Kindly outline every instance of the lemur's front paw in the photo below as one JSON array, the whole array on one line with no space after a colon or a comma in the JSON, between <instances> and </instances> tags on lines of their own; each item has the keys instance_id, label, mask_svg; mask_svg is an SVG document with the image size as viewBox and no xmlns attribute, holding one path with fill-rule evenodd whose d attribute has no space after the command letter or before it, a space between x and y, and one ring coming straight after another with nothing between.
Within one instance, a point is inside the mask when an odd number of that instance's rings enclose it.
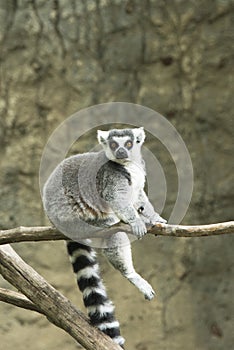
<instances>
[{"instance_id":1,"label":"lemur's front paw","mask_svg":"<svg viewBox=\"0 0 234 350\"><path fill-rule=\"evenodd\" d=\"M167 223L167 220L164 219L158 214L156 212L152 219L150 220L152 225L154 225L158 223Z\"/></svg>"},{"instance_id":2,"label":"lemur's front paw","mask_svg":"<svg viewBox=\"0 0 234 350\"><path fill-rule=\"evenodd\" d=\"M131 223L131 226L133 234L137 236L139 239L143 237L147 232L146 226L144 222L139 218L138 217L134 223Z\"/></svg>"}]
</instances>

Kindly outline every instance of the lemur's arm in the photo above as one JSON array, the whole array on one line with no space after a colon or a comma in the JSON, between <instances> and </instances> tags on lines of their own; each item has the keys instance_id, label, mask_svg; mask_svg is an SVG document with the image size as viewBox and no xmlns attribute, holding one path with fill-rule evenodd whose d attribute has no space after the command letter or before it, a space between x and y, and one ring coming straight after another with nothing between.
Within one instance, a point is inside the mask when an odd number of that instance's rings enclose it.
<instances>
[{"instance_id":1,"label":"lemur's arm","mask_svg":"<svg viewBox=\"0 0 234 350\"><path fill-rule=\"evenodd\" d=\"M107 201L109 205L117 217L122 221L126 223L130 224L133 234L140 238L144 235L147 231L145 224L142 220L137 210L133 205L131 201L131 190L128 188L130 187L123 182L121 184L117 183L114 187L108 189L106 188L103 194L104 194L103 198Z\"/></svg>"},{"instance_id":2,"label":"lemur's arm","mask_svg":"<svg viewBox=\"0 0 234 350\"><path fill-rule=\"evenodd\" d=\"M144 222L150 224L154 224L158 222L164 223L168 222L162 218L157 212L156 213L153 206L150 202L144 190L142 190L139 195L138 200L135 204L135 206L140 214L141 217Z\"/></svg>"}]
</instances>

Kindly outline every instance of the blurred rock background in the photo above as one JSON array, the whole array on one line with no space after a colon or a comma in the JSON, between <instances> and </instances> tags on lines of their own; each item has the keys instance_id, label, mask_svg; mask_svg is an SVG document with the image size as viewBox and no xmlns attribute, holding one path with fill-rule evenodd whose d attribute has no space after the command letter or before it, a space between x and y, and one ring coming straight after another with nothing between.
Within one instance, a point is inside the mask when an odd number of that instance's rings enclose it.
<instances>
[{"instance_id":1,"label":"blurred rock background","mask_svg":"<svg viewBox=\"0 0 234 350\"><path fill-rule=\"evenodd\" d=\"M80 109L99 103L114 101L124 101L145 105L164 115L177 129L183 138L191 155L194 168L194 194L183 224L199 224L233 220L234 183L233 166L233 102L234 88L233 79L234 33L233 26L234 2L230 0L176 0L172 1L154 0L73 0L69 1L61 0L0 0L0 229L22 226L43 225L47 223L41 204L38 181L38 172L42 151L52 131L66 118ZM114 301L128 350L230 350L234 343L234 302L234 261L233 257L234 237L224 236L198 239L182 239L145 237L143 241L134 243L133 250L136 268L156 289L157 297L150 303L143 300L142 296L101 258L104 277L110 295ZM53 326L41 316L0 303L0 325L1 347L6 350L19 349L50 350L61 349L72 350L80 348L69 336ZM21 256L50 282L83 310L82 304L62 241L41 243L22 243L13 246ZM176 173L170 160L164 162L164 170L167 175L168 191L164 217L168 218L176 196ZM91 137L83 142L83 146L94 143ZM0 287L9 287L7 283L0 277Z\"/></svg>"}]
</instances>

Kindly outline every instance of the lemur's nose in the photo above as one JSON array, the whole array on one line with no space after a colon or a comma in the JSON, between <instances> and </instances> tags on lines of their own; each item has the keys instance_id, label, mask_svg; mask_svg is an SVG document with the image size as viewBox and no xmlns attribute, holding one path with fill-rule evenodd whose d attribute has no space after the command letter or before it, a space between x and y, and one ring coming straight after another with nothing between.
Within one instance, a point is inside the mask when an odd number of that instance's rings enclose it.
<instances>
[{"instance_id":1,"label":"lemur's nose","mask_svg":"<svg viewBox=\"0 0 234 350\"><path fill-rule=\"evenodd\" d=\"M122 147L121 147L117 150L116 154L116 158L118 159L121 159L128 158L128 154L126 150Z\"/></svg>"}]
</instances>

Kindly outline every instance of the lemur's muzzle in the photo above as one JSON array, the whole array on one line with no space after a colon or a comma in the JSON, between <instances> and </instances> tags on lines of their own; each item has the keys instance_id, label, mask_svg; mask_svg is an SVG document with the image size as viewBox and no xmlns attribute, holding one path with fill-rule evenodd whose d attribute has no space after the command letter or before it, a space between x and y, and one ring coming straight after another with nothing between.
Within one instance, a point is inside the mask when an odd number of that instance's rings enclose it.
<instances>
[{"instance_id":1,"label":"lemur's muzzle","mask_svg":"<svg viewBox=\"0 0 234 350\"><path fill-rule=\"evenodd\" d=\"M128 154L126 150L122 147L120 147L116 152L116 157L117 159L121 159L128 158Z\"/></svg>"}]
</instances>

